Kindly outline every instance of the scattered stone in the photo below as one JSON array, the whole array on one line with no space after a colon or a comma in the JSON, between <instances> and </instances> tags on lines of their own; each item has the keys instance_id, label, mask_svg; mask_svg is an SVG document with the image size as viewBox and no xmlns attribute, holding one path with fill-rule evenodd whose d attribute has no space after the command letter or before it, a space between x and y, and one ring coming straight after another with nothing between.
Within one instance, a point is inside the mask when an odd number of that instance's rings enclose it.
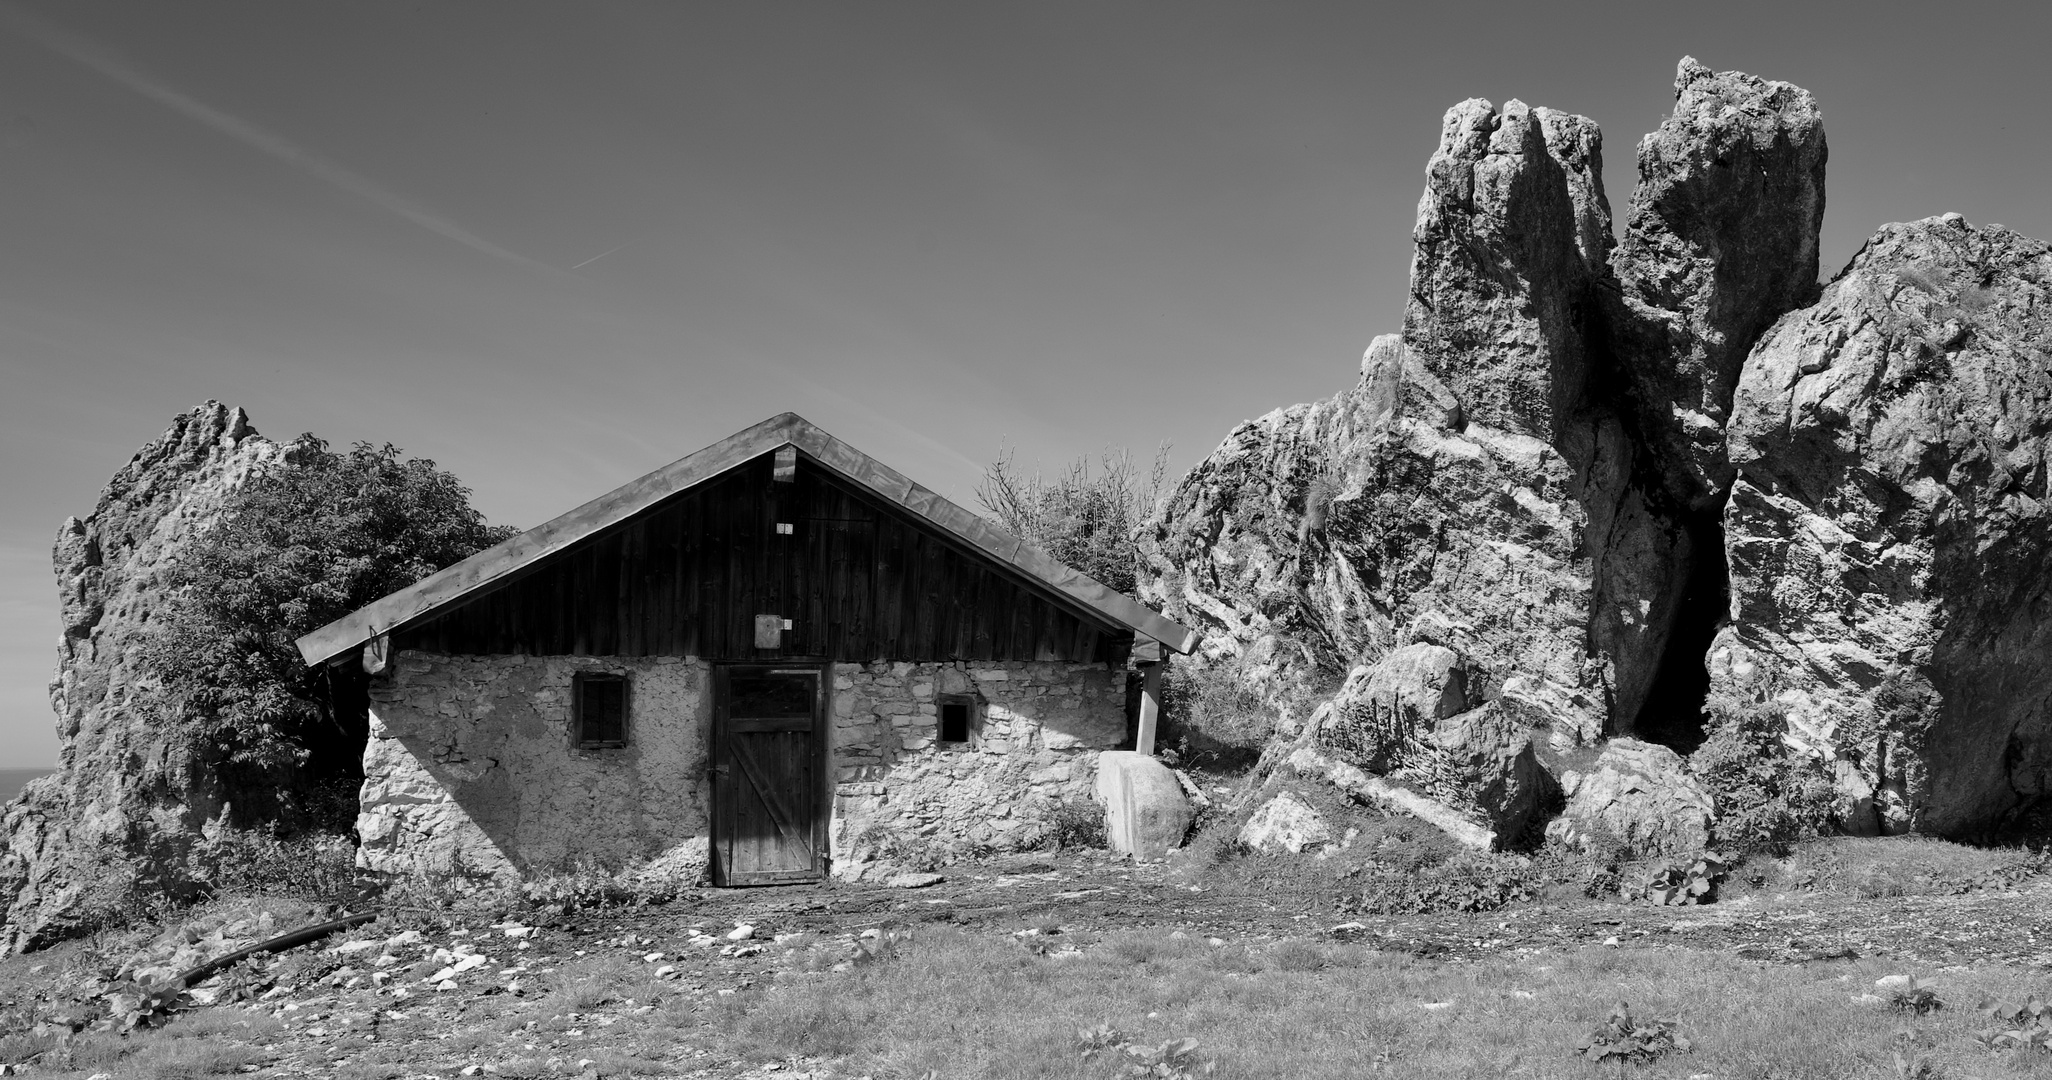
<instances>
[{"instance_id":1,"label":"scattered stone","mask_svg":"<svg viewBox=\"0 0 2052 1080\"><path fill-rule=\"evenodd\" d=\"M754 936L756 928L751 924L738 924L724 935L726 941L737 942L748 940Z\"/></svg>"},{"instance_id":2,"label":"scattered stone","mask_svg":"<svg viewBox=\"0 0 2052 1080\"><path fill-rule=\"evenodd\" d=\"M1286 851L1297 855L1309 848L1315 850L1331 843L1333 838L1328 825L1315 809L1291 792L1284 791L1256 810L1239 832L1239 842L1256 851Z\"/></svg>"}]
</instances>

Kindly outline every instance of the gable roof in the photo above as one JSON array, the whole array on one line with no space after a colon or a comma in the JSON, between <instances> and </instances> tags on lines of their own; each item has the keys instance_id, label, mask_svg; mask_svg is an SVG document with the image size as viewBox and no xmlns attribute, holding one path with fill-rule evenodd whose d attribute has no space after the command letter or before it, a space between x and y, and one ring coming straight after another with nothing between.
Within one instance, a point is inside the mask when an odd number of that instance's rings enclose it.
<instances>
[{"instance_id":1,"label":"gable roof","mask_svg":"<svg viewBox=\"0 0 2052 1080\"><path fill-rule=\"evenodd\" d=\"M902 508L987 557L1107 621L1186 655L1197 645L1197 634L1063 563L827 433L796 414L786 412L752 426L370 604L295 641L308 666L330 660L388 633L407 628L508 582L523 569L580 543L732 468L786 445L794 446L837 475Z\"/></svg>"}]
</instances>

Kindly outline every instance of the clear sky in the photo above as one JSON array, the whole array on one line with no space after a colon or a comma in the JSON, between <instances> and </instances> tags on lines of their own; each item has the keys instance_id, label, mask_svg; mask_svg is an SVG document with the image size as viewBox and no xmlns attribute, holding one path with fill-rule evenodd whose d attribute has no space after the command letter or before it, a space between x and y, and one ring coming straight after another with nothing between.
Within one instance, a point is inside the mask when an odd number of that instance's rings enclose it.
<instances>
[{"instance_id":1,"label":"clear sky","mask_svg":"<svg viewBox=\"0 0 2052 1080\"><path fill-rule=\"evenodd\" d=\"M1635 141L1663 117L1680 56L1802 84L1820 97L1830 141L1827 275L1880 224L1952 211L2052 238L2052 147L2043 118L2052 3L1497 4L905 3L40 3L0 0L0 768L55 760L46 691L58 630L49 545L62 519L89 511L105 479L177 413L210 397L244 407L267 436L390 441L454 470L492 521L529 526L770 414L792 409L964 504L1001 440L1048 466L1107 445L1174 444L1178 470L1209 451L1238 420L1349 386L1367 341L1400 325L1414 211L1443 110L1470 95L1589 114L1605 128L1608 191L1620 218L1630 196Z\"/></svg>"}]
</instances>

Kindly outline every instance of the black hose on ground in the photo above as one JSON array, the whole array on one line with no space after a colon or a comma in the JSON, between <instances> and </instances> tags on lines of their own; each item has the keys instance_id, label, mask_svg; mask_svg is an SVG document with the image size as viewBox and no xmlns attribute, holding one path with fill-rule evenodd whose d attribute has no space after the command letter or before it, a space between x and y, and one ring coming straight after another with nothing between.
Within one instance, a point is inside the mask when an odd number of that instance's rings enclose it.
<instances>
[{"instance_id":1,"label":"black hose on ground","mask_svg":"<svg viewBox=\"0 0 2052 1080\"><path fill-rule=\"evenodd\" d=\"M180 985L188 987L245 958L264 953L284 951L375 920L378 916L374 911L346 916L324 923L292 931L274 938L204 962L186 971L177 977Z\"/></svg>"}]
</instances>

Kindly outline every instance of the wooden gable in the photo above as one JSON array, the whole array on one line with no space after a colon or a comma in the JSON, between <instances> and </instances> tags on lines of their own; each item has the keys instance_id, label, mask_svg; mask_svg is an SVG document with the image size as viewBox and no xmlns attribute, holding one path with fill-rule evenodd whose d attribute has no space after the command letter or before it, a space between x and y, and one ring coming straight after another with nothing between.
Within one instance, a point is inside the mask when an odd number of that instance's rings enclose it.
<instances>
[{"instance_id":1,"label":"wooden gable","mask_svg":"<svg viewBox=\"0 0 2052 1080\"><path fill-rule=\"evenodd\" d=\"M396 647L458 654L689 656L720 660L804 657L845 661L1024 660L1122 662L1135 641L1132 631L800 452L789 481L778 480L777 452L766 452L733 467L546 557L392 635ZM758 647L757 620L775 618L776 648Z\"/></svg>"}]
</instances>

